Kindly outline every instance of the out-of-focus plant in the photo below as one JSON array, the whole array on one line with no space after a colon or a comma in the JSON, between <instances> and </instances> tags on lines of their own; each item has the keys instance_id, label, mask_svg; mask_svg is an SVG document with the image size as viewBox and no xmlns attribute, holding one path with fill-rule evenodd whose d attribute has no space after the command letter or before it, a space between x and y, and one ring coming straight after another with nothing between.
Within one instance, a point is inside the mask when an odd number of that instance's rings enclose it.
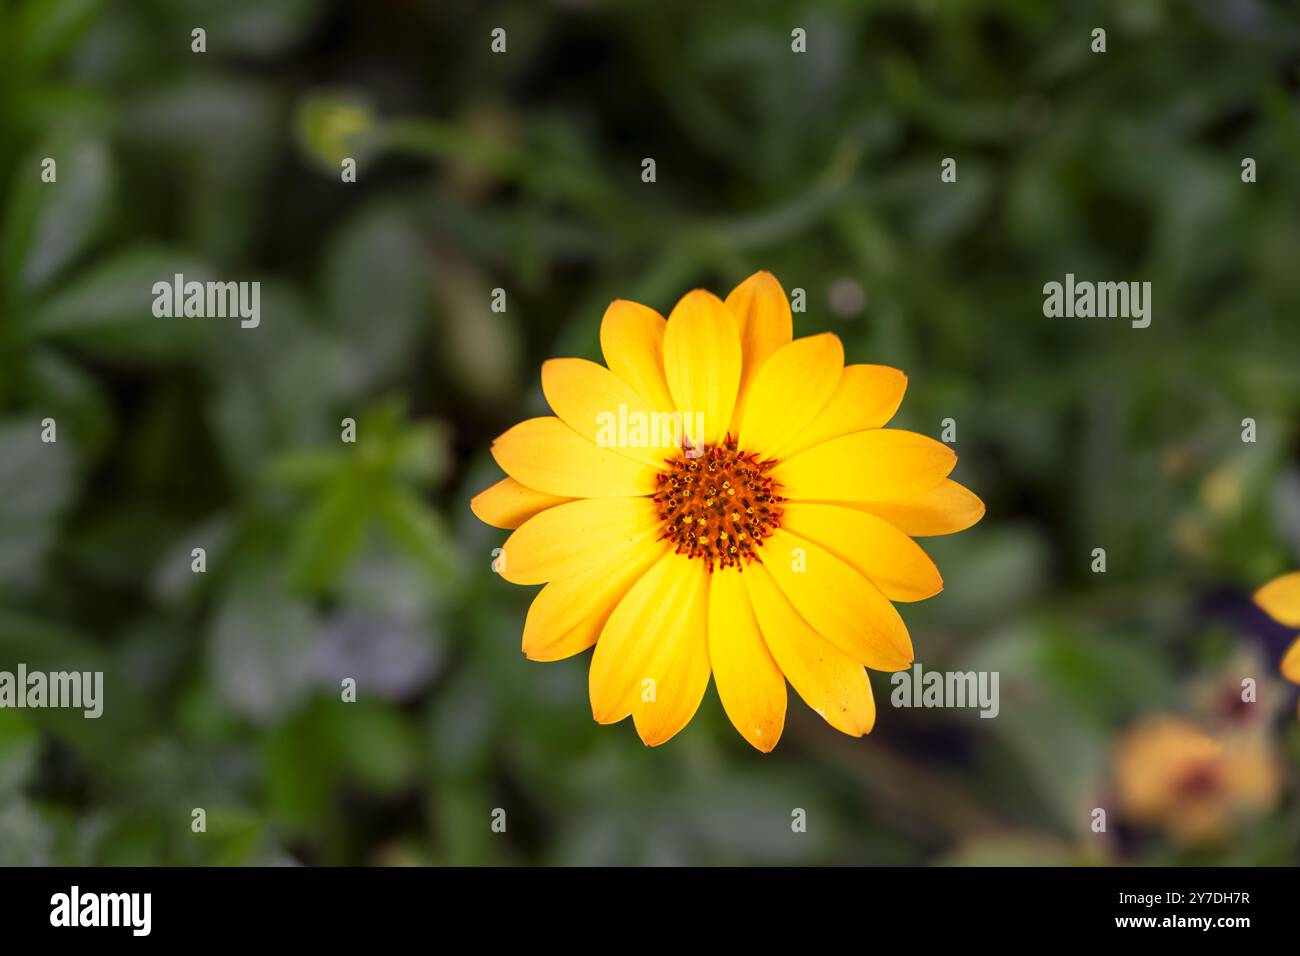
<instances>
[{"instance_id":1,"label":"out-of-focus plant","mask_svg":"<svg viewBox=\"0 0 1300 956\"><path fill-rule=\"evenodd\" d=\"M1300 298L1295 23L1277 4L1113 1L1093 9L1008 3L824 5L635 4L355 4L317 0L18 0L0 5L0 667L103 669L111 697L99 722L52 711L0 711L0 862L369 862L1279 862L1300 843L1295 799L1300 752L1289 705L1256 715L1280 738L1278 794L1221 844L1183 850L1147 831L1133 843L1092 833L1089 813L1110 795L1113 742L1147 714L1197 714L1187 680L1252 650L1266 671L1295 636L1252 608L1249 591L1300 561L1299 326L1290 319ZM805 294L800 333L837 332L850 359L910 370L905 426L932 435L951 417L966 477L990 507L978 531L932 547L949 574L942 595L905 615L930 668L1001 672L1001 714L884 709L870 741L826 744L812 716L791 710L784 748L759 767L711 707L659 752L590 727L583 659L536 670L519 654L517 625L527 601L490 573L492 540L462 505L489 477L486 444L509 424L544 407L530 369L552 355L596 355L603 305L622 296L667 309L680 288L729 286L762 267ZM262 325L151 317L150 287L174 274L262 282ZM1153 325L1043 318L1041 287L1064 276L1153 282ZM1089 52L1091 28L1107 23L1108 53ZM491 28L508 27L508 53L491 52ZM58 184L40 181L44 158L57 159ZM508 809L507 833L490 830L495 807ZM957 182L940 181L943 158L957 159ZM807 833L791 831L792 808L807 810ZM807 30L807 54L791 50L793 28ZM343 419L357 422L356 444L340 441ZM355 184L339 175L345 157L358 160ZM41 442L44 419L57 421L58 442Z\"/></svg>"}]
</instances>

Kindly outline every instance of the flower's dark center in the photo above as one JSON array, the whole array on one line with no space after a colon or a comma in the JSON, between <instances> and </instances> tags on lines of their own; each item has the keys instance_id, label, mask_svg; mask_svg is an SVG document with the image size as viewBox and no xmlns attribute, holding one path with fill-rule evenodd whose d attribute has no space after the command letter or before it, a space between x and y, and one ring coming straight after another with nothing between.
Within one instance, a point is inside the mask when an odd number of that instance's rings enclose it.
<instances>
[{"instance_id":1,"label":"flower's dark center","mask_svg":"<svg viewBox=\"0 0 1300 956\"><path fill-rule=\"evenodd\" d=\"M1174 787L1179 796L1190 799L1204 798L1214 796L1222 790L1223 781L1219 762L1199 761L1182 770L1176 777Z\"/></svg>"},{"instance_id":2,"label":"flower's dark center","mask_svg":"<svg viewBox=\"0 0 1300 956\"><path fill-rule=\"evenodd\" d=\"M704 559L709 569L741 566L756 556L756 548L781 525L780 485L765 473L776 464L775 460L756 462L756 456L737 451L736 442L729 437L720 445L706 445L698 456L691 457L684 451L657 475L657 490L654 498L664 529L660 537L673 543L677 553Z\"/></svg>"},{"instance_id":3,"label":"flower's dark center","mask_svg":"<svg viewBox=\"0 0 1300 956\"><path fill-rule=\"evenodd\" d=\"M1239 687L1234 683L1226 683L1219 694L1217 711L1230 722L1241 724L1250 724L1258 712L1255 708L1254 704L1244 698Z\"/></svg>"}]
</instances>

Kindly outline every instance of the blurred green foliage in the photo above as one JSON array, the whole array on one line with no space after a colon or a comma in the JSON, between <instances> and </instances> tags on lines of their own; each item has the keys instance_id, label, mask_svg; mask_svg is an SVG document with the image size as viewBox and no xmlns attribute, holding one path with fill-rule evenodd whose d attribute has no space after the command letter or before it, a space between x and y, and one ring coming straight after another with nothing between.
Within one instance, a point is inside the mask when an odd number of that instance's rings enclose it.
<instances>
[{"instance_id":1,"label":"blurred green foliage","mask_svg":"<svg viewBox=\"0 0 1300 956\"><path fill-rule=\"evenodd\" d=\"M1289 3L1229 0L698 3L247 0L0 0L0 666L106 671L105 717L0 709L0 863L551 863L1295 861L1300 840L1294 694L1271 678L1288 636L1250 608L1249 591L1300 562L1300 217L1300 17ZM596 356L603 306L618 296L666 309L696 284L722 291L759 267L808 294L797 332L837 331L851 360L896 364L911 376L900 424L932 434L953 417L963 479L990 507L975 531L926 542L948 582L940 598L902 609L926 667L1000 670L1001 715L891 709L886 675L875 675L878 729L862 742L840 737L794 700L782 745L762 758L731 732L712 689L693 724L667 746L648 752L627 726L596 727L586 704L586 656L546 666L523 660L518 643L529 596L489 571L502 534L473 520L466 500L498 476L484 449L494 434L543 408L536 368L549 355ZM1197 677L1238 679L1243 648L1264 685L1288 783L1276 813L1199 856L1145 834L1092 835L1088 811L1110 800L1109 756L1116 735L1142 713L1194 710ZM262 323L152 318L150 287L174 275L262 282ZM1064 276L1152 282L1154 324L1043 318L1041 287ZM58 187L40 181L43 158L58 158ZM339 703L342 678L358 680L358 703ZM958 182L939 182L942 158L958 159ZM1089 52L1093 27L1108 29L1107 53ZM1092 548L1108 550L1107 574L1090 573ZM357 159L358 182L340 182L342 158ZM790 833L794 807L808 811L808 833ZM489 50L496 26L508 29L508 53ZM1240 441L1244 417L1258 420L1258 443ZM807 54L791 53L792 28L807 30ZM657 159L657 183L640 182L644 156ZM1240 181L1245 156L1258 161L1258 183ZM44 418L57 420L58 443L39 441ZM507 834L489 829L495 807L509 812ZM489 310L491 289L507 290L507 312ZM206 548L207 573L190 572L194 547ZM207 833L190 832L194 807L207 810ZM193 28L206 29L207 53L190 52ZM349 417L358 442L338 441Z\"/></svg>"}]
</instances>

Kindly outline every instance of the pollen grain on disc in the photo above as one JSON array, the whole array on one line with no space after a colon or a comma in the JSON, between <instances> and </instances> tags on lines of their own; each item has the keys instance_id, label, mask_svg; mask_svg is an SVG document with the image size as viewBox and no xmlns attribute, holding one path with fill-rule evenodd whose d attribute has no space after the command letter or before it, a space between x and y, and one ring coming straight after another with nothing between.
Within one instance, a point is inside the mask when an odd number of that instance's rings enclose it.
<instances>
[{"instance_id":1,"label":"pollen grain on disc","mask_svg":"<svg viewBox=\"0 0 1300 956\"><path fill-rule=\"evenodd\" d=\"M705 446L702 453L693 457L683 451L656 476L657 489L654 498L664 528L660 537L674 543L676 553L703 559L709 568L743 568L742 559L747 562L756 557L759 546L781 525L780 485L766 473L776 464L776 460L757 461L757 456L740 451L730 435L722 444Z\"/></svg>"}]
</instances>

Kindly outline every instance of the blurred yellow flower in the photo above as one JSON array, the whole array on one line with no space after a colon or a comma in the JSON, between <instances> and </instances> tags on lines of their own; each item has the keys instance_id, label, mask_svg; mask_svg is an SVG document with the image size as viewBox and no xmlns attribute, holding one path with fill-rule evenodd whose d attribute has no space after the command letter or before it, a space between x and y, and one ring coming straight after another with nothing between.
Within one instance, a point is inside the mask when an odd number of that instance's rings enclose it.
<instances>
[{"instance_id":1,"label":"blurred yellow flower","mask_svg":"<svg viewBox=\"0 0 1300 956\"><path fill-rule=\"evenodd\" d=\"M832 726L855 737L871 731L876 712L864 666L893 672L911 665L911 638L892 601L918 601L942 590L940 573L912 537L953 533L977 523L985 509L975 494L948 478L957 458L949 446L908 431L883 428L902 402L907 376L892 367L844 364L843 345L833 333L793 339L791 308L776 278L760 271L721 300L707 291L693 290L680 300L667 320L647 306L616 300L605 313L599 337L607 366L579 359L550 360L542 366L542 389L555 415L523 421L496 439L491 452L508 477L474 497L470 507L487 524L513 530L495 567L511 583L546 585L532 602L524 627L523 650L533 660L558 660L596 646L588 675L595 720L609 724L631 716L644 743L655 746L673 737L695 715L712 674L728 718L750 744L767 753L784 730L787 681Z\"/></svg>"},{"instance_id":2,"label":"blurred yellow flower","mask_svg":"<svg viewBox=\"0 0 1300 956\"><path fill-rule=\"evenodd\" d=\"M1214 738L1189 721L1174 716L1159 716L1147 719L1129 730L1118 745L1115 761L1115 779L1120 809L1124 816L1135 824L1164 830L1179 843L1190 845L1222 840L1229 835L1235 820L1260 814L1276 804L1280 780L1276 761L1265 734L1246 733Z\"/></svg>"},{"instance_id":3,"label":"blurred yellow flower","mask_svg":"<svg viewBox=\"0 0 1300 956\"><path fill-rule=\"evenodd\" d=\"M1254 599L1258 606L1284 626L1300 628L1300 572L1292 572L1269 582L1256 592ZM1282 675L1292 682L1300 684L1300 639L1296 639L1284 656L1281 665Z\"/></svg>"}]
</instances>

